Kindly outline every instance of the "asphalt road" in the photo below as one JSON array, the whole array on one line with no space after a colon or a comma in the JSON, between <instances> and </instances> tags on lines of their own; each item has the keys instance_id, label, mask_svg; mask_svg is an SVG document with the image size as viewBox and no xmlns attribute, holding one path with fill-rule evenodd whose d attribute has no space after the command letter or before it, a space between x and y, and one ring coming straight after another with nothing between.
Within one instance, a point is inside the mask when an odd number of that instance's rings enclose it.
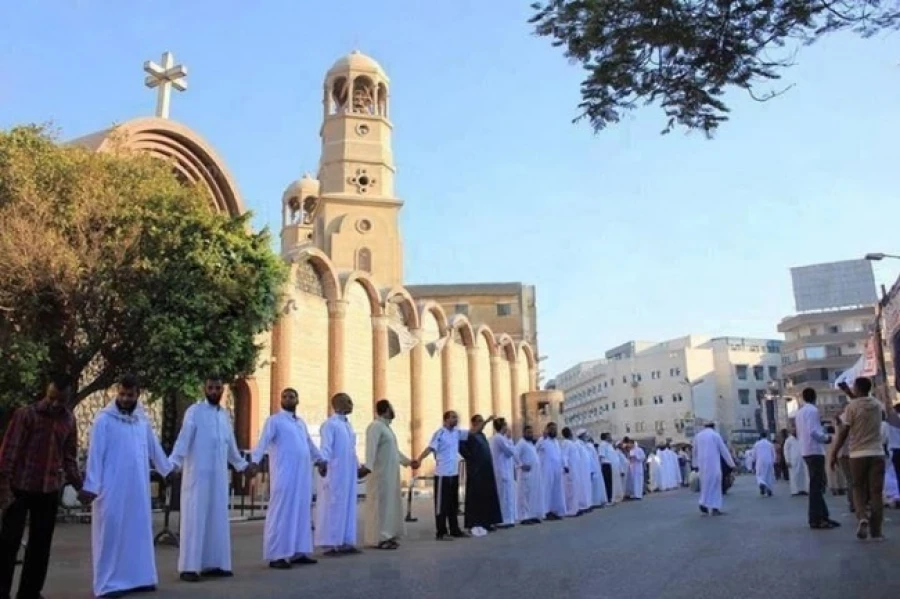
<instances>
[{"instance_id":1,"label":"asphalt road","mask_svg":"<svg viewBox=\"0 0 900 599\"><path fill-rule=\"evenodd\" d=\"M876 599L897 597L900 592L900 512L887 510L886 543L861 543L855 539L853 521L843 498L828 498L834 517L845 525L834 531L811 531L806 525L804 498L789 498L787 484L779 484L773 499L760 498L750 477L740 477L726 499L724 518L701 517L696 505L698 496L685 490L673 491L560 522L499 532L484 538L441 543L432 541L426 503L418 504L420 522L411 526L411 539L395 552L368 550L362 555L320 560L318 565L273 572L260 561L261 522L233 524L235 571L234 579L188 584L178 582L173 548L159 548L160 590L149 598L228 597L257 599L326 597L380 599L482 597L497 599L539 597L595 598L600 597L691 599L773 599L806 597L817 599ZM90 582L89 563L85 561L87 526L75 535L70 528L61 535L59 556L44 591L48 599L88 597L84 586Z\"/></svg>"}]
</instances>

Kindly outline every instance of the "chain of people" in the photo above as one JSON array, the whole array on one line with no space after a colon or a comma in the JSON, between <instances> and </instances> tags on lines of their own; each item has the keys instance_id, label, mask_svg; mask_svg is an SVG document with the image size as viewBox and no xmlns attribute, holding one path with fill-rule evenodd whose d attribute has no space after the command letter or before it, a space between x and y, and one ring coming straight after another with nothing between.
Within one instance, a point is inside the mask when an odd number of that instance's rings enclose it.
<instances>
[{"instance_id":1,"label":"chain of people","mask_svg":"<svg viewBox=\"0 0 900 599\"><path fill-rule=\"evenodd\" d=\"M232 577L229 487L229 466L249 479L267 466L270 486L264 525L263 558L274 570L317 564L316 554L330 558L361 553L357 520L357 485L364 480L362 544L377 550L397 550L404 533L401 470L407 467L415 474L432 455L435 538L444 541L481 535L517 525L532 525L581 515L623 501L640 501L646 490L661 491L686 485L689 457L664 445L649 456L627 437L614 445L607 433L596 444L585 431L547 425L539 435L528 425L516 442L505 418L473 416L469 428L459 428L456 412L444 413L443 423L421 455L410 458L401 452L391 425L395 414L388 399L376 402L375 417L365 432L364 459L358 460L356 434L348 418L354 401L344 392L331 397L332 415L320 426L318 447L297 411L299 393L290 387L281 393L281 410L267 418L255 448L246 457L239 451L228 412L221 406L225 383L213 376L204 383L205 398L187 408L172 452L166 456L140 400L141 389L135 376L126 375L119 381L117 395L93 420L84 473L78 468L77 423L67 406L72 384L64 377L55 377L42 400L14 411L0 447L0 597L10 596L17 559L28 522L28 536L19 582L18 597L39 597L47 576L56 517L62 489L73 486L81 503L90 507L93 590L96 597L117 597L156 590L158 582L153 532L150 474L157 473L180 487L178 573L183 582ZM464 522L460 527L460 459L464 465ZM488 425L495 433L488 439L484 431Z\"/></svg>"}]
</instances>

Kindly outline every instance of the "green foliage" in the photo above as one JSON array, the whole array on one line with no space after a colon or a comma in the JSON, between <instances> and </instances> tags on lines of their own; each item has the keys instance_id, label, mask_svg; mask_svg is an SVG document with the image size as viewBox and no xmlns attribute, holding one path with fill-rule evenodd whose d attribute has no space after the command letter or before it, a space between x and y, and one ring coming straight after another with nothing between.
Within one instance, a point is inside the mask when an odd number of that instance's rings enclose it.
<instances>
[{"instance_id":1,"label":"green foliage","mask_svg":"<svg viewBox=\"0 0 900 599\"><path fill-rule=\"evenodd\" d=\"M236 218L212 212L203 188L182 184L162 160L131 153L94 153L77 147L60 145L40 127L18 127L0 135L0 280L0 406L21 403L38 394L40 385L52 372L66 372L80 381L73 404L95 391L108 388L122 372L137 372L148 391L156 395L196 395L205 376L214 372L228 379L253 372L260 349L256 339L274 323L279 294L286 277L286 267L271 250L269 232L250 233L248 215Z\"/></svg>"},{"instance_id":2,"label":"green foliage","mask_svg":"<svg viewBox=\"0 0 900 599\"><path fill-rule=\"evenodd\" d=\"M782 71L791 65L797 46L811 43L827 33L848 29L866 37L885 29L900 27L900 3L896 0L644 0L548 0L532 4L535 13L530 20L538 36L551 38L553 45L565 48L565 57L583 66L588 73L581 85L580 119L588 119L596 132L619 121L624 113L642 104L659 104L668 119L663 133L669 133L677 124L688 130L700 130L709 138L728 117L729 108L722 99L729 88L744 89L756 100L768 100L787 90L783 88L754 94L758 85L780 79Z\"/></svg>"}]
</instances>

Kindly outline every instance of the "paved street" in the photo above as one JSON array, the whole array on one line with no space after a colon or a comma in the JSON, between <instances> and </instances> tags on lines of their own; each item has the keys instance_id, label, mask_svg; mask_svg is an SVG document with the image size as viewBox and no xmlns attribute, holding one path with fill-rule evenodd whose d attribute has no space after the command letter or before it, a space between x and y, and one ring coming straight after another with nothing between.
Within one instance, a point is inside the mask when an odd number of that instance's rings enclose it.
<instances>
[{"instance_id":1,"label":"paved street","mask_svg":"<svg viewBox=\"0 0 900 599\"><path fill-rule=\"evenodd\" d=\"M745 599L773 599L807 597L822 599L857 597L868 599L895 598L900 590L896 567L900 561L900 513L888 509L887 543L865 545L856 541L844 498L827 498L836 516L846 526L836 531L810 531L805 524L805 499L788 497L787 484L779 484L773 499L760 499L750 477L741 477L726 500L726 518L701 517L696 507L697 495L683 490L648 497L645 501L624 504L576 519L501 532L483 538L441 543L432 542L428 503L423 500L416 506L419 522L411 526L411 540L395 552L368 550L365 555L321 560L319 565L272 572L260 561L262 522L237 523L233 525L235 579L189 585L177 581L175 548L159 548L158 560L161 576L159 599L188 597L281 598L327 596L341 599L490 597L495 599L560 596L574 598L600 597L690 599L738 597ZM89 525L61 525L46 592L48 599L90 597Z\"/></svg>"}]
</instances>

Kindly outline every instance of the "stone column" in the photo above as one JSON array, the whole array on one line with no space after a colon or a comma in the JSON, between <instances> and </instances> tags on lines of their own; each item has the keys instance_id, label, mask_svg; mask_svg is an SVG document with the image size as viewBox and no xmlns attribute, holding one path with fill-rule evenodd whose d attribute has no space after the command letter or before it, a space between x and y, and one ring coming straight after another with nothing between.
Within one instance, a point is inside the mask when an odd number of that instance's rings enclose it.
<instances>
[{"instance_id":1,"label":"stone column","mask_svg":"<svg viewBox=\"0 0 900 599\"><path fill-rule=\"evenodd\" d=\"M501 362L501 356L497 355L490 356L491 380L491 388L492 394L491 398L492 414L500 416L500 392L501 384L500 374Z\"/></svg>"},{"instance_id":2,"label":"stone column","mask_svg":"<svg viewBox=\"0 0 900 599\"><path fill-rule=\"evenodd\" d=\"M412 457L417 457L424 449L427 439L428 432L423 430L424 401L423 384L422 378L425 347L422 341L422 329L411 330L410 331L418 341L410 351L411 385L411 396L410 417L412 452Z\"/></svg>"},{"instance_id":3,"label":"stone column","mask_svg":"<svg viewBox=\"0 0 900 599\"><path fill-rule=\"evenodd\" d=\"M374 416L374 403L387 396L387 365L389 356L388 327L388 317L383 315L372 316L373 336L373 402L372 407Z\"/></svg>"},{"instance_id":4,"label":"stone column","mask_svg":"<svg viewBox=\"0 0 900 599\"><path fill-rule=\"evenodd\" d=\"M478 371L479 367L478 360L479 351L477 347L467 347L468 384L469 398L469 411L470 417L478 413L479 399L478 378ZM486 418L489 414L481 414Z\"/></svg>"},{"instance_id":5,"label":"stone column","mask_svg":"<svg viewBox=\"0 0 900 599\"><path fill-rule=\"evenodd\" d=\"M452 332L449 332L450 338L441 350L442 374L442 401L443 413L455 408L451 404L452 391L451 390L451 377L454 376L451 360L450 344L454 343L452 336Z\"/></svg>"},{"instance_id":6,"label":"stone column","mask_svg":"<svg viewBox=\"0 0 900 599\"><path fill-rule=\"evenodd\" d=\"M510 362L510 375L512 402L512 411L510 425L515 434L520 434L521 410L521 401L518 376L518 364L515 362Z\"/></svg>"},{"instance_id":7,"label":"stone column","mask_svg":"<svg viewBox=\"0 0 900 599\"><path fill-rule=\"evenodd\" d=\"M327 413L331 415L331 405L330 398L335 394L344 390L344 364L343 360L344 342L344 331L345 319L349 302L345 300L329 300L328 304L329 318L329 347L328 384Z\"/></svg>"},{"instance_id":8,"label":"stone column","mask_svg":"<svg viewBox=\"0 0 900 599\"><path fill-rule=\"evenodd\" d=\"M272 360L270 386L270 414L277 413L280 409L280 396L282 391L291 385L290 378L292 331L292 315L294 308L294 300L289 300L281 310L278 318L273 327L271 339L272 347Z\"/></svg>"},{"instance_id":9,"label":"stone column","mask_svg":"<svg viewBox=\"0 0 900 599\"><path fill-rule=\"evenodd\" d=\"M529 389L522 391L524 392L537 391L537 371L535 367L528 367L528 377Z\"/></svg>"}]
</instances>

